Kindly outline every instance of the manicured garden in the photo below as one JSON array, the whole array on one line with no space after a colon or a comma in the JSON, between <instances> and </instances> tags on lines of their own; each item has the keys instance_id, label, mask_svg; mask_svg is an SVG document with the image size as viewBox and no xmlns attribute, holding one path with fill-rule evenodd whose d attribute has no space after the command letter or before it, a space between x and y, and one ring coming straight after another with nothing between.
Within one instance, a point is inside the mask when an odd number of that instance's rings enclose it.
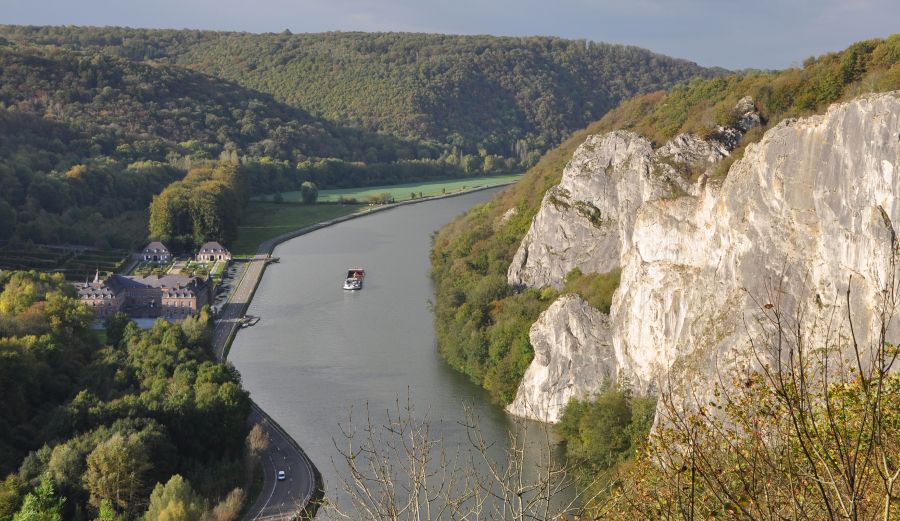
<instances>
[{"instance_id":1,"label":"manicured garden","mask_svg":"<svg viewBox=\"0 0 900 521\"><path fill-rule=\"evenodd\" d=\"M500 176L478 177L414 183L357 188L320 190L318 194L318 202L334 202L343 201L363 203L401 201L456 192L478 187L498 186L515 182L522 176L518 174ZM279 194L284 202L301 202L301 191L292 191ZM264 201L274 201L274 195L265 195L258 198Z\"/></svg>"},{"instance_id":2,"label":"manicured garden","mask_svg":"<svg viewBox=\"0 0 900 521\"><path fill-rule=\"evenodd\" d=\"M102 274L114 272L123 268L128 261L129 253L122 250L102 250L23 244L6 244L0 247L0 269L15 270L35 270L64 273L68 280L82 280L86 277L92 277L98 269Z\"/></svg>"},{"instance_id":3,"label":"manicured garden","mask_svg":"<svg viewBox=\"0 0 900 521\"><path fill-rule=\"evenodd\" d=\"M173 261L163 262L141 261L133 268L132 273L136 275L146 276L153 275L165 275L176 261L172 260Z\"/></svg>"}]
</instances>

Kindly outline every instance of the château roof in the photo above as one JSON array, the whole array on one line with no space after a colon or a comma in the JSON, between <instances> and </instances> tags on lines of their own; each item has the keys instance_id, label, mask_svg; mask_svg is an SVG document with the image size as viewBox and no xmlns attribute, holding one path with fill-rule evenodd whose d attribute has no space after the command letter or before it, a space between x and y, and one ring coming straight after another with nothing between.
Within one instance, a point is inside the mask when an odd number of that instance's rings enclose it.
<instances>
[{"instance_id":1,"label":"ch\u00e2teau roof","mask_svg":"<svg viewBox=\"0 0 900 521\"><path fill-rule=\"evenodd\" d=\"M210 241L203 244L200 249L200 253L226 253L229 251L218 242L214 241Z\"/></svg>"},{"instance_id":2,"label":"ch\u00e2teau roof","mask_svg":"<svg viewBox=\"0 0 900 521\"><path fill-rule=\"evenodd\" d=\"M130 276L114 274L102 282L96 282L76 283L75 286L80 299L97 298L111 298L128 289L160 289L165 297L193 297L207 286L209 282L198 277L190 277L179 275L170 275Z\"/></svg>"},{"instance_id":3,"label":"ch\u00e2teau roof","mask_svg":"<svg viewBox=\"0 0 900 521\"><path fill-rule=\"evenodd\" d=\"M143 253L171 253L165 245L158 241L155 241L150 243L144 248Z\"/></svg>"}]
</instances>

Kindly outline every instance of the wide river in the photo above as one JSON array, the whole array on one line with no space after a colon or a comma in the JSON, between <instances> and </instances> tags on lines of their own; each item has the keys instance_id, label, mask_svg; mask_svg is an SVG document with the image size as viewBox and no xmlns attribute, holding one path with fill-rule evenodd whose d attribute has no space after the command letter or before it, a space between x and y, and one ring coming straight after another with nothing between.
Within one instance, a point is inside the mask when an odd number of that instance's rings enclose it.
<instances>
[{"instance_id":1,"label":"wide river","mask_svg":"<svg viewBox=\"0 0 900 521\"><path fill-rule=\"evenodd\" d=\"M323 473L328 497L340 497L337 475L345 469L333 442L342 443L341 423L346 425L352 407L355 427L362 428L366 403L377 425L385 423L385 411L410 397L419 415L428 415L448 447L468 444L464 426L464 404L474 405L484 437L501 448L508 446L508 432L517 425L500 407L491 404L486 392L452 369L438 356L430 304L434 292L428 273L431 234L474 205L488 200L501 189L491 189L461 196L409 205L331 226L285 242L274 253L281 261L268 267L247 313L263 317L257 325L240 331L229 354L252 398L296 439ZM367 272L364 289L353 293L340 288L347 269L361 266ZM546 434L537 428L529 430L529 439Z\"/></svg>"}]
</instances>

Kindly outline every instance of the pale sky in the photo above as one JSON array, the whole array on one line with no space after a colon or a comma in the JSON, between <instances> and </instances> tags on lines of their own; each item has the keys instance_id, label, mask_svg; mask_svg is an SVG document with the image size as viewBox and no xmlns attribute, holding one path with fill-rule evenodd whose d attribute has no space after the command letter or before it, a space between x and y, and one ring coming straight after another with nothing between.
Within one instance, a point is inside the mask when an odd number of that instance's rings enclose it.
<instances>
[{"instance_id":1,"label":"pale sky","mask_svg":"<svg viewBox=\"0 0 900 521\"><path fill-rule=\"evenodd\" d=\"M688 59L707 66L717 65L729 68L781 68L799 64L807 57L841 49L856 41L900 32L900 0L756 0L748 3L727 0L335 0L0 0L0 23L46 25L107 25L155 28L185 28L263 32L317 32L334 30L431 32L452 34L543 35L636 45L663 54Z\"/></svg>"}]
</instances>

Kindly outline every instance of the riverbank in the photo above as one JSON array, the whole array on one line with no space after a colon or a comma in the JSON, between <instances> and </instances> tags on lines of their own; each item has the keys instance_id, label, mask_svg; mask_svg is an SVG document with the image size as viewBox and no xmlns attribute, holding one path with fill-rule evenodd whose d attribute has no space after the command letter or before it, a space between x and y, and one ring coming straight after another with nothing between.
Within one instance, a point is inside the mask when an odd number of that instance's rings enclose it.
<instances>
[{"instance_id":1,"label":"riverbank","mask_svg":"<svg viewBox=\"0 0 900 521\"><path fill-rule=\"evenodd\" d=\"M267 266L271 260L271 254L276 246L285 241L340 223L379 213L399 207L430 201L462 196L479 191L498 188L498 186L473 188L464 192L446 194L372 207L362 211L306 226L278 236L260 244L255 255L249 262L234 290L231 298L222 309L216 324L213 343L216 356L221 360L227 358L230 347L239 329L240 321L250 304ZM308 459L298 445L291 449L298 461L305 461L311 471L319 473L312 461ZM317 489L313 491L302 491L294 496L298 499L306 497L312 497L325 492ZM267 482L262 490L278 490L275 486ZM310 500L306 499L298 507L307 508ZM266 455L274 460L280 453ZM269 473L264 474L270 481L275 478ZM287 491L289 487L281 487Z\"/></svg>"},{"instance_id":2,"label":"riverbank","mask_svg":"<svg viewBox=\"0 0 900 521\"><path fill-rule=\"evenodd\" d=\"M458 193L473 188L490 188L508 185L516 182L524 174L508 174L504 175L484 176L445 179L408 183L351 188L319 190L317 202L322 203L337 203L343 201L356 201L360 203L365 203L384 198L397 202L434 196ZM302 202L302 193L298 191L291 191L278 194L283 202ZM277 197L273 194L254 197L253 201L267 201L274 202Z\"/></svg>"}]
</instances>

